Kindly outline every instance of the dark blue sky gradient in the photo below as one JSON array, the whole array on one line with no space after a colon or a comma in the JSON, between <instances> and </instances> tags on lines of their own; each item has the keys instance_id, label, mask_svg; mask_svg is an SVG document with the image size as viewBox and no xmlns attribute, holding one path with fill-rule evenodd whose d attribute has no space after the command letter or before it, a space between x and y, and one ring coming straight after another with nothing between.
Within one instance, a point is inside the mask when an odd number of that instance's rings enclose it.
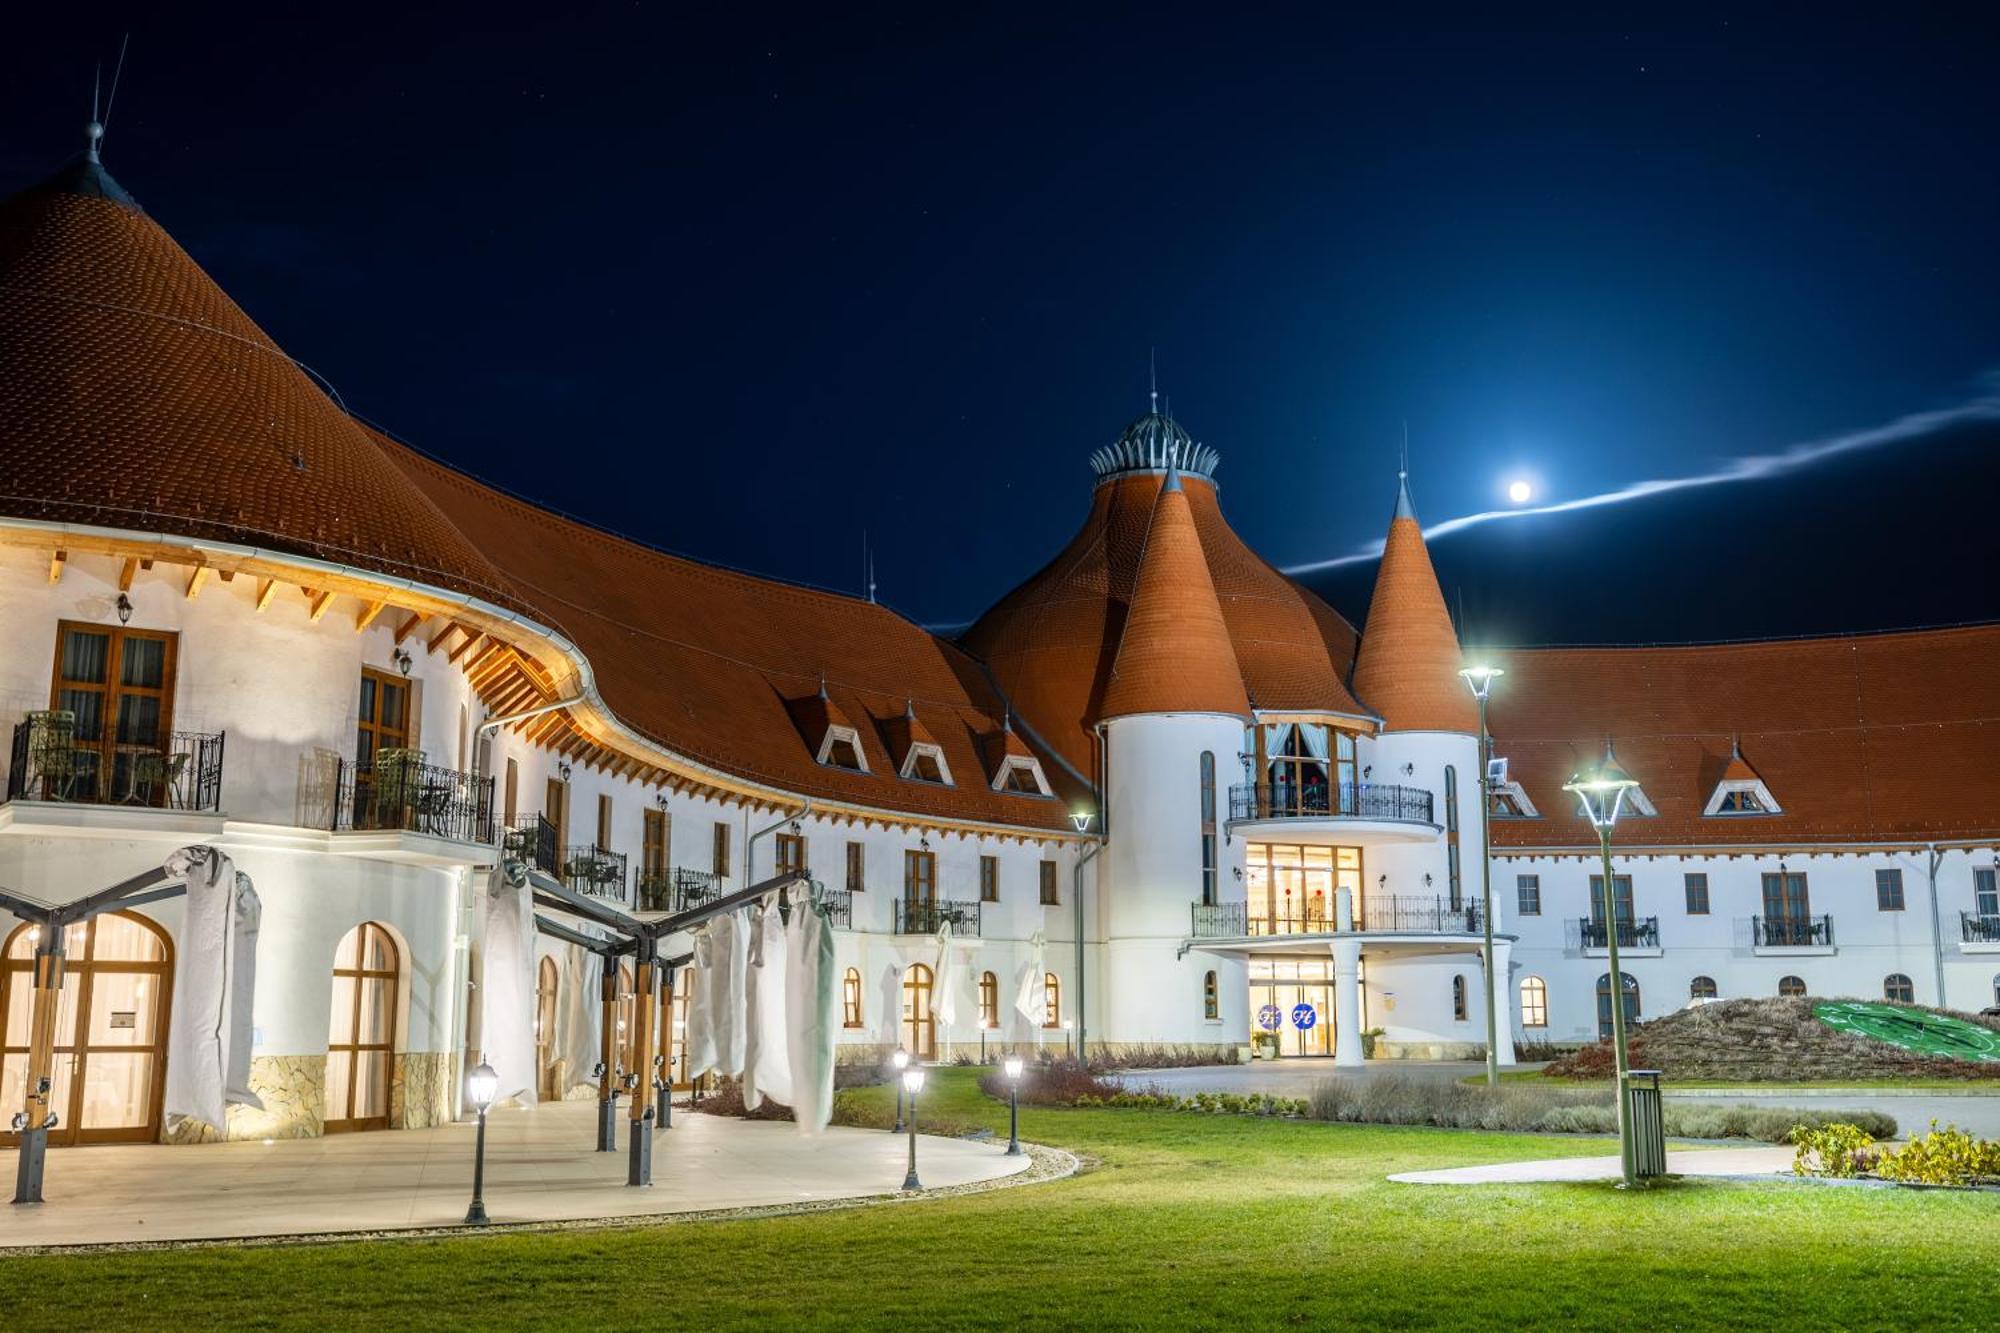
<instances>
[{"instance_id":1,"label":"dark blue sky gradient","mask_svg":"<svg viewBox=\"0 0 2000 1333\"><path fill-rule=\"evenodd\" d=\"M133 52L105 146L107 166L292 354L328 376L352 408L435 454L530 497L665 547L774 575L855 590L862 529L873 533L883 599L927 623L966 620L1042 562L1077 525L1088 499L1087 455L1144 407L1148 348L1178 417L1223 454L1224 505L1245 538L1281 566L1346 553L1384 528L1403 421L1426 520L1495 506L1504 480L1526 473L1556 499L1677 474L1963 400L2000 357L1999 39L1991 6L1674 10L1636 19L1599 4L1563 14L1248 7L864 11L583 5L405 15L396 10L199 6L23 13L0 60L0 187L49 172L76 145L92 64L130 26ZM1662 603L1647 639L1911 623L1897 592L1909 576L1964 577L1966 619L1986 581L1899 546L1873 585L1803 586L1790 617ZM1825 487L1769 485L1765 516L1801 542L1826 529ZM1539 638L1619 638L1542 565L1525 597L1570 601L1578 619ZM1673 523L1740 522L1740 496Z\"/></svg>"}]
</instances>

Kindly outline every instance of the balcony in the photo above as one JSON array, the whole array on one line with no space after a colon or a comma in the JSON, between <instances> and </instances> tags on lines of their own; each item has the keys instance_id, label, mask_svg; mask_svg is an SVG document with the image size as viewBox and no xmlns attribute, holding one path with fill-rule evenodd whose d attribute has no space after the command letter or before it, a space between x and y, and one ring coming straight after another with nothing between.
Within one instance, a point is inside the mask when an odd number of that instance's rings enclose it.
<instances>
[{"instance_id":1,"label":"balcony","mask_svg":"<svg viewBox=\"0 0 2000 1333\"><path fill-rule=\"evenodd\" d=\"M1621 920L1616 923L1616 941L1619 948L1642 954L1659 954L1661 947L1657 916L1634 920ZM1579 947L1585 951L1608 951L1610 932L1603 920L1592 917L1584 917L1577 920Z\"/></svg>"},{"instance_id":2,"label":"balcony","mask_svg":"<svg viewBox=\"0 0 2000 1333\"><path fill-rule=\"evenodd\" d=\"M819 900L827 908L829 924L838 929L852 929L853 905L853 891L845 889L828 889L822 888L818 890ZM977 935L977 923L969 933ZM960 933L960 928L954 924L954 933Z\"/></svg>"},{"instance_id":3,"label":"balcony","mask_svg":"<svg viewBox=\"0 0 2000 1333\"><path fill-rule=\"evenodd\" d=\"M571 891L581 895L623 902L627 901L628 873L628 857L624 854L588 844L570 846L563 849L556 875Z\"/></svg>"},{"instance_id":4,"label":"balcony","mask_svg":"<svg viewBox=\"0 0 2000 1333\"><path fill-rule=\"evenodd\" d=\"M50 712L33 714L13 728L6 801L39 801L219 813L225 734L175 732L154 743L111 742L76 737L72 714Z\"/></svg>"},{"instance_id":5,"label":"balcony","mask_svg":"<svg viewBox=\"0 0 2000 1333\"><path fill-rule=\"evenodd\" d=\"M357 764L340 760L331 828L337 832L410 832L456 842L491 845L495 839L492 777L467 774L421 762L420 752L384 749L371 763Z\"/></svg>"},{"instance_id":6,"label":"balcony","mask_svg":"<svg viewBox=\"0 0 2000 1333\"><path fill-rule=\"evenodd\" d=\"M711 872L676 866L672 869L641 873L636 880L637 904L640 911L678 914L702 907L720 897L727 891L723 877Z\"/></svg>"},{"instance_id":7,"label":"balcony","mask_svg":"<svg viewBox=\"0 0 2000 1333\"><path fill-rule=\"evenodd\" d=\"M1961 944L1968 947L1968 951L1985 952L2000 952L2000 915L1962 912L1961 917Z\"/></svg>"},{"instance_id":8,"label":"balcony","mask_svg":"<svg viewBox=\"0 0 2000 1333\"><path fill-rule=\"evenodd\" d=\"M1834 932L1830 915L1814 916L1756 916L1751 918L1753 950L1831 953L1834 949Z\"/></svg>"},{"instance_id":9,"label":"balcony","mask_svg":"<svg viewBox=\"0 0 2000 1333\"><path fill-rule=\"evenodd\" d=\"M1380 895L1363 898L1357 930L1364 933L1443 935L1480 934L1483 929L1479 903L1467 900L1455 906L1445 897ZM1325 913L1309 912L1297 915L1266 913L1251 914L1246 903L1203 904L1191 904L1191 937L1196 938L1239 938L1338 934L1337 922Z\"/></svg>"},{"instance_id":10,"label":"balcony","mask_svg":"<svg viewBox=\"0 0 2000 1333\"><path fill-rule=\"evenodd\" d=\"M554 825L541 814L520 817L506 829L504 844L507 854L553 877L558 873L558 836Z\"/></svg>"},{"instance_id":11,"label":"balcony","mask_svg":"<svg viewBox=\"0 0 2000 1333\"><path fill-rule=\"evenodd\" d=\"M981 906L977 901L896 899L893 904L893 932L899 935L936 934L948 922L956 936L979 936L981 932Z\"/></svg>"},{"instance_id":12,"label":"balcony","mask_svg":"<svg viewBox=\"0 0 2000 1333\"><path fill-rule=\"evenodd\" d=\"M1351 783L1329 787L1304 787L1290 783L1248 783L1230 789L1230 823L1257 823L1261 821L1341 821L1395 825L1432 825L1432 795L1420 787L1397 787L1391 783Z\"/></svg>"}]
</instances>

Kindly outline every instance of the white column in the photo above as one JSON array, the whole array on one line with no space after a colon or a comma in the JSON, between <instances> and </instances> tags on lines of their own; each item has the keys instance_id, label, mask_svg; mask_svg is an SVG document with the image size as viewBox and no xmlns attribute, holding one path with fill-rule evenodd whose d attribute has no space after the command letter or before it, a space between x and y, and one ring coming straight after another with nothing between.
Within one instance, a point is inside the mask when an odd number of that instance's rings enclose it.
<instances>
[{"instance_id":1,"label":"white column","mask_svg":"<svg viewBox=\"0 0 2000 1333\"><path fill-rule=\"evenodd\" d=\"M1495 938L1493 945L1498 1042L1497 1064L1504 1067L1516 1064L1515 1044L1516 1036L1515 1016L1516 1010L1514 984L1511 967L1511 942Z\"/></svg>"},{"instance_id":2,"label":"white column","mask_svg":"<svg viewBox=\"0 0 2000 1333\"><path fill-rule=\"evenodd\" d=\"M1337 939L1330 944L1334 968L1335 1037L1335 1064L1339 1067L1355 1067L1364 1064L1361 1042L1359 1017L1361 1007L1360 970L1361 941L1357 939Z\"/></svg>"}]
</instances>

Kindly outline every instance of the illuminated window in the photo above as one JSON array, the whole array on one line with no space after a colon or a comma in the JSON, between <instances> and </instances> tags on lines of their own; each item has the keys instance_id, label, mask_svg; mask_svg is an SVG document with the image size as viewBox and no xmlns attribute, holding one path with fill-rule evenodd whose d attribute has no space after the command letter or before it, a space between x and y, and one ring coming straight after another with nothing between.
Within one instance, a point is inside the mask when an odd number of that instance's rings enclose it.
<instances>
[{"instance_id":1,"label":"illuminated window","mask_svg":"<svg viewBox=\"0 0 2000 1333\"><path fill-rule=\"evenodd\" d=\"M1054 972L1046 972L1044 979L1044 1029L1058 1028L1061 1022L1060 981Z\"/></svg>"},{"instance_id":2,"label":"illuminated window","mask_svg":"<svg viewBox=\"0 0 2000 1333\"><path fill-rule=\"evenodd\" d=\"M1806 996L1806 986L1802 978L1795 975L1786 975L1779 980L1778 992L1781 997L1795 998Z\"/></svg>"},{"instance_id":3,"label":"illuminated window","mask_svg":"<svg viewBox=\"0 0 2000 1333\"><path fill-rule=\"evenodd\" d=\"M1905 974L1895 973L1887 976L1884 981L1884 994L1886 999L1906 1003L1914 1003L1914 991L1911 978Z\"/></svg>"},{"instance_id":4,"label":"illuminated window","mask_svg":"<svg viewBox=\"0 0 2000 1333\"><path fill-rule=\"evenodd\" d=\"M1040 904L1047 906L1059 905L1056 862L1050 860L1045 860L1040 863Z\"/></svg>"},{"instance_id":5,"label":"illuminated window","mask_svg":"<svg viewBox=\"0 0 2000 1333\"><path fill-rule=\"evenodd\" d=\"M1204 973L1203 994L1204 1018L1209 1021L1220 1021L1220 1007L1218 977L1215 971L1211 970Z\"/></svg>"},{"instance_id":6,"label":"illuminated window","mask_svg":"<svg viewBox=\"0 0 2000 1333\"><path fill-rule=\"evenodd\" d=\"M862 1013L862 983L860 974L857 969L847 968L843 980L843 1027L857 1030L863 1026Z\"/></svg>"},{"instance_id":7,"label":"illuminated window","mask_svg":"<svg viewBox=\"0 0 2000 1333\"><path fill-rule=\"evenodd\" d=\"M1524 1027L1547 1027L1547 989L1545 981L1539 977L1531 975L1523 978L1520 984L1521 1020Z\"/></svg>"},{"instance_id":8,"label":"illuminated window","mask_svg":"<svg viewBox=\"0 0 2000 1333\"><path fill-rule=\"evenodd\" d=\"M1467 1021L1468 1014L1466 981L1463 975L1453 975L1452 980L1452 1003L1454 1020L1461 1022Z\"/></svg>"},{"instance_id":9,"label":"illuminated window","mask_svg":"<svg viewBox=\"0 0 2000 1333\"><path fill-rule=\"evenodd\" d=\"M999 1002L999 984L996 974L990 970L981 974L978 989L979 1021L982 1028L990 1030L998 1028Z\"/></svg>"}]
</instances>

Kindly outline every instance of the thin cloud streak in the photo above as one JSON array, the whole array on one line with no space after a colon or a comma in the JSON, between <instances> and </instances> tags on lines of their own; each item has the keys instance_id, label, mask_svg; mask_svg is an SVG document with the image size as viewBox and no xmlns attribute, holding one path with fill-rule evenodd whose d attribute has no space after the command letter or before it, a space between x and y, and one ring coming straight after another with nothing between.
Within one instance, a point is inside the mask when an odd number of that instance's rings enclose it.
<instances>
[{"instance_id":1,"label":"thin cloud streak","mask_svg":"<svg viewBox=\"0 0 2000 1333\"><path fill-rule=\"evenodd\" d=\"M1773 477L1807 468L1833 457L1922 438L1969 423L2000 421L2000 371L1983 376L1980 395L1956 406L1906 415L1881 426L1795 445L1775 454L1752 455L1733 460L1715 472L1689 477L1641 481L1614 491L1543 505L1514 509L1485 511L1449 519L1423 529L1427 540L1485 523L1608 506L1664 493ZM1379 559L1384 543L1378 539L1349 555L1285 567L1286 575L1300 575Z\"/></svg>"}]
</instances>

